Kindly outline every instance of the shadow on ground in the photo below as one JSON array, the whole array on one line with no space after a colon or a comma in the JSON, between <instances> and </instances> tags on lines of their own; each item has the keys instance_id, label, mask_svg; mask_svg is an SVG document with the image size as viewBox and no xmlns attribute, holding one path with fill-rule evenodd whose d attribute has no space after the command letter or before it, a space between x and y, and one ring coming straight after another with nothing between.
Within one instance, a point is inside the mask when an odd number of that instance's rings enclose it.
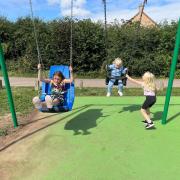
<instances>
[{"instance_id":1,"label":"shadow on ground","mask_svg":"<svg viewBox=\"0 0 180 180\"><path fill-rule=\"evenodd\" d=\"M97 126L97 120L101 117L105 117L102 113L102 109L88 109L88 110L78 115L66 123L64 129L66 130L70 130L74 131L74 135L82 134L83 135L87 135L92 133L88 130Z\"/></svg>"}]
</instances>

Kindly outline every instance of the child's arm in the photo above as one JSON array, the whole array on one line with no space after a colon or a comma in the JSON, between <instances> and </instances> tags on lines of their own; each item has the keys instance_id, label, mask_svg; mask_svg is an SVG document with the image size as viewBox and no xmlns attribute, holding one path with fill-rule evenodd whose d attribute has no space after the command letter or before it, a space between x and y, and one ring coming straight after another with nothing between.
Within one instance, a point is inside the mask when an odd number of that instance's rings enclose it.
<instances>
[{"instance_id":1,"label":"child's arm","mask_svg":"<svg viewBox=\"0 0 180 180\"><path fill-rule=\"evenodd\" d=\"M46 79L42 78L41 68L41 64L38 64L38 80L42 82L49 83L52 81L50 79Z\"/></svg>"},{"instance_id":2,"label":"child's arm","mask_svg":"<svg viewBox=\"0 0 180 180\"><path fill-rule=\"evenodd\" d=\"M64 81L62 82L67 83L72 83L74 79L73 76L73 71L72 66L69 66L70 74L70 79L64 79Z\"/></svg>"},{"instance_id":3,"label":"child's arm","mask_svg":"<svg viewBox=\"0 0 180 180\"><path fill-rule=\"evenodd\" d=\"M128 74L128 69L123 67L122 70L122 74L124 75Z\"/></svg>"},{"instance_id":4,"label":"child's arm","mask_svg":"<svg viewBox=\"0 0 180 180\"><path fill-rule=\"evenodd\" d=\"M111 71L113 69L114 65L112 64L108 65L106 65L106 69L107 71Z\"/></svg>"},{"instance_id":5,"label":"child's arm","mask_svg":"<svg viewBox=\"0 0 180 180\"><path fill-rule=\"evenodd\" d=\"M142 86L143 84L143 82L139 81L136 80L130 77L130 76L126 74L126 76L128 79L129 80L132 82Z\"/></svg>"}]
</instances>

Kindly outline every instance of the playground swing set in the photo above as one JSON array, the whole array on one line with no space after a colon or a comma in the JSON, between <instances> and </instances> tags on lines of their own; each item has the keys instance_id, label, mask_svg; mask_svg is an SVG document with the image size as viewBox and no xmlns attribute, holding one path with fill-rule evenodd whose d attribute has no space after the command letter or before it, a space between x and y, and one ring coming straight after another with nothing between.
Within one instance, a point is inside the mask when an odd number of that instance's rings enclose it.
<instances>
[{"instance_id":1,"label":"playground swing set","mask_svg":"<svg viewBox=\"0 0 180 180\"><path fill-rule=\"evenodd\" d=\"M170 74L167 88L165 101L163 114L162 117L162 124L166 124L168 112L170 101L173 84L178 58L180 46L180 19L179 19L177 31L176 38L175 46L173 56L170 70ZM18 127L18 123L16 115L12 93L7 70L3 51L1 43L0 44L0 61L1 69L5 84L6 92L7 90L8 101L12 117L13 123L15 128ZM65 100L63 105L62 105L58 107L58 111L71 111L73 106L75 96L74 92L75 86L74 88L74 83L71 83L66 85L66 92L64 95ZM64 65L54 65L50 67L49 79L53 77L54 72L59 71L61 71L65 77L65 78L69 78L70 76L69 67ZM31 15L33 24L34 32L34 38L35 36L39 64L43 65L39 47L35 24L33 15L32 2L33 1L29 0L30 5L31 9ZM38 92L40 96L41 101L44 101L46 95L50 94L50 85L46 83L42 83L42 89L40 93L40 87L38 81ZM73 0L71 0L71 25L70 46L70 65L72 65L72 57L73 39L72 35L73 29ZM106 1L104 0L105 14L105 44L106 42L107 35L106 18ZM106 77L106 84L108 81L108 74ZM146 0L144 0L144 4L143 5L145 4ZM126 79L124 82L126 83Z\"/></svg>"},{"instance_id":2,"label":"playground swing set","mask_svg":"<svg viewBox=\"0 0 180 180\"><path fill-rule=\"evenodd\" d=\"M75 91L74 82L67 84L65 84L65 90L62 95L64 100L63 104L58 104L60 105L53 106L53 111L56 112L62 112L71 111L73 106L75 95ZM38 40L36 27L34 19L33 11L32 0L29 0L29 2L31 13L31 17L33 24L33 29L36 46L38 57L38 63L42 65L42 69L44 67L41 54L40 51L39 44ZM69 79L70 78L70 74L69 67L66 65L53 65L50 67L49 76L48 78L51 79L53 78L54 73L60 71L66 79ZM41 90L40 91L39 73L38 75L38 92L41 102L44 102L45 100L45 96L47 95L51 95L51 87L49 83L42 82ZM72 51L73 45L73 36L72 38L73 30L73 1L71 1L71 18L70 22L71 26L70 43L70 66L72 66L72 55L73 55ZM42 107L39 111L44 112L48 111L46 107Z\"/></svg>"}]
</instances>

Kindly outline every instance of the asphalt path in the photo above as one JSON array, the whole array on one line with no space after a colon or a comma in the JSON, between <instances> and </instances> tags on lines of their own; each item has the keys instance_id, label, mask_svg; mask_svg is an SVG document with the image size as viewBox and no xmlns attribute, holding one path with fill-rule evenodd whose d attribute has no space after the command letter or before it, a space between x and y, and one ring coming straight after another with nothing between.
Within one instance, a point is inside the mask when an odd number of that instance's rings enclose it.
<instances>
[{"instance_id":1,"label":"asphalt path","mask_svg":"<svg viewBox=\"0 0 180 180\"><path fill-rule=\"evenodd\" d=\"M35 86L37 82L37 78L33 78L15 77L11 77L9 78L10 84L11 86L18 87L35 87ZM102 88L106 86L105 84L105 80L103 79L75 79L75 86L78 87L102 87ZM162 82L166 88L167 87L168 81L168 79L157 79L157 85L161 86ZM139 86L129 81L127 83L127 88L138 88ZM173 87L180 87L180 79L175 79L173 83ZM3 77L0 77L0 80L2 80L3 87L4 85L4 81Z\"/></svg>"}]
</instances>

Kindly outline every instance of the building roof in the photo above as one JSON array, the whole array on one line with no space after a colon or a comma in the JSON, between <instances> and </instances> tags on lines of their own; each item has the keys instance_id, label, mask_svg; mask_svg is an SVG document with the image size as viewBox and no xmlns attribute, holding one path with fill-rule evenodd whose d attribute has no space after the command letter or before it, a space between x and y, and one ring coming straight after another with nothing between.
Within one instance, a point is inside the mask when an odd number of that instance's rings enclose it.
<instances>
[{"instance_id":1,"label":"building roof","mask_svg":"<svg viewBox=\"0 0 180 180\"><path fill-rule=\"evenodd\" d=\"M142 10L142 6L143 5L139 6L139 12L129 20L128 21L127 23L137 22L140 21L140 16L142 12L141 25L146 27L151 26L156 26L157 24L154 20L147 15L144 11L142 13L143 8Z\"/></svg>"}]
</instances>

